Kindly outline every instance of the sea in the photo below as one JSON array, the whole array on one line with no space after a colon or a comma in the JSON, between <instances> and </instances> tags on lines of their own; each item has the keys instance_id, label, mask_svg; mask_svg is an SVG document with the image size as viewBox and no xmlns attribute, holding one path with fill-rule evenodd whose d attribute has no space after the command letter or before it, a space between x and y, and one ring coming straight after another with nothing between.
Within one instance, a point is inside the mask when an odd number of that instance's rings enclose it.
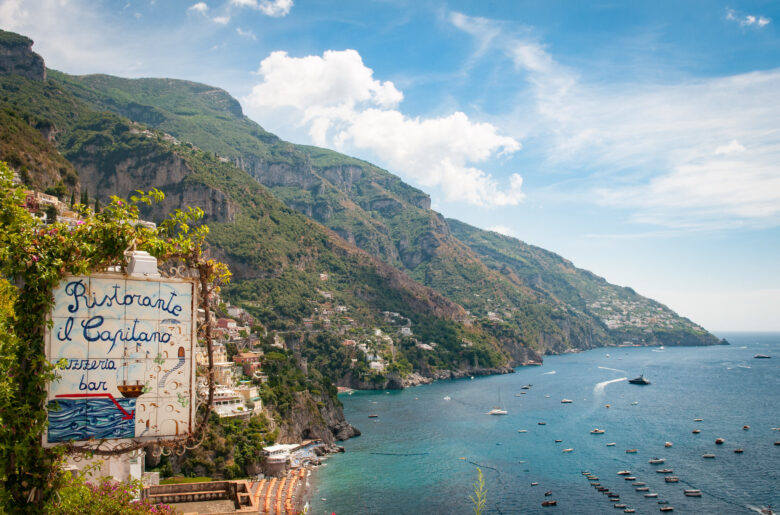
<instances>
[{"instance_id":1,"label":"sea","mask_svg":"<svg viewBox=\"0 0 780 515\"><path fill-rule=\"evenodd\" d=\"M590 514L623 513L582 474L588 471L637 514L658 514L662 506L672 506L675 514L725 514L756 513L769 504L780 509L780 444L780 369L780 333L723 333L731 345L704 347L611 347L545 358L543 367L519 367L514 374L443 381L399 391L362 391L340 396L347 419L362 431L362 436L342 442L347 452L330 457L314 474L309 514L468 514L473 513L472 497L479 470L483 472L487 500L483 514ZM643 374L652 384L644 386L629 384L627 380ZM492 416L486 413L496 405L507 410L507 416ZM683 489L700 489L702 497L685 497ZM636 492L633 482L645 482L648 492ZM626 481L618 472L629 469L635 481ZM666 483L664 476L677 475L679 483ZM647 463L655 457L666 460L661 466ZM555 507L541 507L544 500L557 500ZM768 354L771 359L754 359L755 354ZM656 473L659 468L673 469L672 473ZM594 428L604 429L604 434L590 434ZM658 493L658 498L646 498L645 493Z\"/></svg>"}]
</instances>

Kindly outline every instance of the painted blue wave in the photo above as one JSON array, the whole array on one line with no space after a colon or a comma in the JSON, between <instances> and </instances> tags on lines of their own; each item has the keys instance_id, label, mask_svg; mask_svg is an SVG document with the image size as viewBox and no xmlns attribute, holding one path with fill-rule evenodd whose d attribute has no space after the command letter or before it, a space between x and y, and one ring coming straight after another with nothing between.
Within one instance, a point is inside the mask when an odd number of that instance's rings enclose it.
<instances>
[{"instance_id":1,"label":"painted blue wave","mask_svg":"<svg viewBox=\"0 0 780 515\"><path fill-rule=\"evenodd\" d=\"M58 399L59 410L55 411L55 401L50 401L49 406L49 419L48 442L56 442L75 440L121 438L133 438L135 434L135 417L123 421L124 415L109 398L91 398L89 399ZM129 413L135 409L135 399L127 399L121 398L116 401Z\"/></svg>"}]
</instances>

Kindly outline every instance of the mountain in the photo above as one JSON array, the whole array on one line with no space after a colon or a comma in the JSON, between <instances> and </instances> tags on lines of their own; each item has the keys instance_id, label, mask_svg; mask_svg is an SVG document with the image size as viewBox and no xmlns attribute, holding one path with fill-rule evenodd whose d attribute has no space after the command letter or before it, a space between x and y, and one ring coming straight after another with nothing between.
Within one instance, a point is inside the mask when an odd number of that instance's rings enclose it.
<instances>
[{"instance_id":1,"label":"mountain","mask_svg":"<svg viewBox=\"0 0 780 515\"><path fill-rule=\"evenodd\" d=\"M52 193L65 200L86 190L94 198L105 201L109 195L125 196L135 189L159 188L165 192L166 200L143 214L158 221L164 214L186 205L203 207L211 231L209 237L210 253L229 263L235 279L223 294L244 306L268 332L269 355L275 334L287 341L288 350L273 350L275 372L264 390L264 401L279 417L282 441L299 440L303 434L329 441L355 434L342 415L332 382L347 376L375 387L402 385L403 377L416 370L432 374L448 370L473 369L477 362L485 373L507 364L509 359L497 340L478 326L470 325L464 308L340 238L336 233L284 205L264 186L227 159L116 114L98 110L71 94L56 77L22 76L10 71L0 73L1 156L19 157L8 160L26 184L37 189L53 182L63 186ZM436 347L424 353L409 338L393 347L394 360L383 374L369 369L364 352L345 352L335 329L350 330L394 327L386 319L385 312L398 315ZM334 331L328 332L323 319L309 329L303 321L336 305L346 313L334 322ZM315 411L292 416L295 406L307 406ZM311 357L312 365L304 374L303 357ZM306 345L323 350L316 356ZM318 338L321 333L331 334L330 338ZM25 53L24 44L16 50Z\"/></svg>"},{"instance_id":2,"label":"mountain","mask_svg":"<svg viewBox=\"0 0 780 515\"><path fill-rule=\"evenodd\" d=\"M146 124L234 163L267 187L288 206L329 227L341 237L467 309L470 319L498 339L516 363L542 353L618 344L629 341L641 344L684 344L701 345L719 343L710 333L660 304L573 267L562 258L515 240L505 242L501 237L445 218L430 209L429 196L370 163L325 149L284 142L244 116L237 101L222 90L193 82L168 79L126 79L104 75L73 76L52 71L48 74L78 98L96 109L104 109Z\"/></svg>"}]
</instances>

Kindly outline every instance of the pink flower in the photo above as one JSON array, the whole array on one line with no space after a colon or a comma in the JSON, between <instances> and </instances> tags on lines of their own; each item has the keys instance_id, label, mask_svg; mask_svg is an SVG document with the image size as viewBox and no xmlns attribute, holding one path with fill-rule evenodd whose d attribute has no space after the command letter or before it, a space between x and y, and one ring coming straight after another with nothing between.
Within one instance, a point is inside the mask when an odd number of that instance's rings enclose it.
<instances>
[{"instance_id":1,"label":"pink flower","mask_svg":"<svg viewBox=\"0 0 780 515\"><path fill-rule=\"evenodd\" d=\"M32 258L31 258L33 262L38 262L40 258L38 257L40 256L34 255L33 254Z\"/></svg>"},{"instance_id":2,"label":"pink flower","mask_svg":"<svg viewBox=\"0 0 780 515\"><path fill-rule=\"evenodd\" d=\"M83 225L85 222L81 220L80 220L76 222L76 225Z\"/></svg>"}]
</instances>

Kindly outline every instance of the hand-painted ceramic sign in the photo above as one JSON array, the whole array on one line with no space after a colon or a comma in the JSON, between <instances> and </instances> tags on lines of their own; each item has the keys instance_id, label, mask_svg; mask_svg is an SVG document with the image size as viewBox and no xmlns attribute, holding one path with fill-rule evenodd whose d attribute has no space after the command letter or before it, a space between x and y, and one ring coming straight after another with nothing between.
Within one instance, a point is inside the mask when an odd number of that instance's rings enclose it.
<instances>
[{"instance_id":1,"label":"hand-painted ceramic sign","mask_svg":"<svg viewBox=\"0 0 780 515\"><path fill-rule=\"evenodd\" d=\"M47 359L55 364L64 360L64 368L58 370L59 379L49 384L49 427L44 439L45 444L96 439L151 439L180 436L188 433L192 429L195 373L193 354L195 331L196 295L193 281L176 279L133 278L120 274L97 274L90 277L66 277L54 292L55 303L51 316L53 323L46 336Z\"/></svg>"}]
</instances>

